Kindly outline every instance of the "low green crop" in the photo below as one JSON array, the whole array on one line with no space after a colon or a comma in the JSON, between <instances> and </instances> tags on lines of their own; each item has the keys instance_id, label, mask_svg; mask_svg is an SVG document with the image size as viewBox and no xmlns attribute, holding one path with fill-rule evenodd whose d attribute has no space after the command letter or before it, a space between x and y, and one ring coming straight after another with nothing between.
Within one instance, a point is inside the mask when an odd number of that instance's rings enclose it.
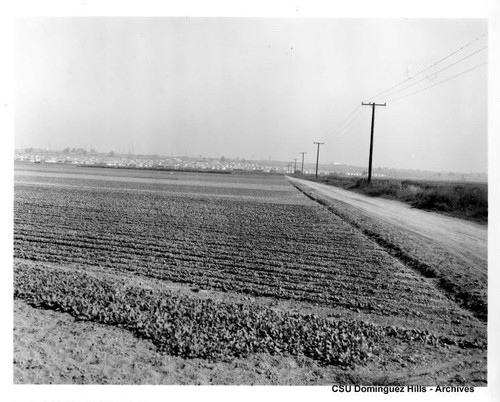
<instances>
[{"instance_id":1,"label":"low green crop","mask_svg":"<svg viewBox=\"0 0 500 402\"><path fill-rule=\"evenodd\" d=\"M48 267L17 264L15 272L15 297L23 299L34 306L67 312L78 318L122 327L132 331L143 338L151 339L160 349L170 354L191 358L223 359L246 356L251 353L266 352L272 354L305 355L324 363L346 367L367 361L376 344L385 333L383 328L356 321L331 321L312 315L304 315L279 312L261 306L238 303L234 304L208 299L189 297L162 290L152 290L126 284L115 278L98 278L80 271L70 271Z\"/></svg>"},{"instance_id":2,"label":"low green crop","mask_svg":"<svg viewBox=\"0 0 500 402\"><path fill-rule=\"evenodd\" d=\"M214 360L224 360L261 352L276 355L305 355L322 363L346 368L367 362L373 354L377 354L377 346L388 337L397 338L405 342L417 342L440 346L444 344L453 345L463 348L486 348L485 343L463 339L457 340L432 334L427 331L380 326L353 320L329 320L313 315L276 311L261 305L223 302L208 298L191 297L165 290L154 290L128 284L117 278L102 275L98 278L83 271L62 269L47 266L17 263L15 269L14 296L23 300L36 307L66 312L81 320L87 320L121 327L131 331L141 338L150 339L162 352L187 358L202 358Z\"/></svg>"}]
</instances>

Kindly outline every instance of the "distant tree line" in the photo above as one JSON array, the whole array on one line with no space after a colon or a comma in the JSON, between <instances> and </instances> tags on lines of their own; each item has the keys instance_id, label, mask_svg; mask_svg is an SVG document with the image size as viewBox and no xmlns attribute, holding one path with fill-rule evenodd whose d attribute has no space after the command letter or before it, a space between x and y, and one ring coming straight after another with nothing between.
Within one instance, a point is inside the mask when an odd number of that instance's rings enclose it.
<instances>
[{"instance_id":1,"label":"distant tree line","mask_svg":"<svg viewBox=\"0 0 500 402\"><path fill-rule=\"evenodd\" d=\"M74 154L81 155L94 154L96 153L95 149L91 148L90 151L85 150L87 149L81 148L73 148L67 147L61 152L64 154Z\"/></svg>"},{"instance_id":2,"label":"distant tree line","mask_svg":"<svg viewBox=\"0 0 500 402\"><path fill-rule=\"evenodd\" d=\"M91 154L97 154L96 150L92 147L89 152L86 149L82 148L78 148L72 147L74 148L67 147L61 151L47 150L40 149L38 148L30 147L24 149L24 152L29 154L34 153L52 153L57 152L55 153L61 152L64 154L86 155Z\"/></svg>"}]
</instances>

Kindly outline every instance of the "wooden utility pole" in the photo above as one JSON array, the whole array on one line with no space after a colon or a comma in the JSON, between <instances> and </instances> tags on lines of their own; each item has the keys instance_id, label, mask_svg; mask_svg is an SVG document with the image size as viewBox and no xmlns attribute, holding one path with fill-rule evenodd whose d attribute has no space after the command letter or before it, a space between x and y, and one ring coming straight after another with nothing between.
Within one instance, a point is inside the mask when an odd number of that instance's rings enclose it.
<instances>
[{"instance_id":1,"label":"wooden utility pole","mask_svg":"<svg viewBox=\"0 0 500 402\"><path fill-rule=\"evenodd\" d=\"M317 181L318 173L319 156L319 149L320 145L322 145L325 143L316 142L312 142L315 144L317 144L317 155L316 168L316 172L315 177L316 175L316 179Z\"/></svg>"},{"instance_id":2,"label":"wooden utility pole","mask_svg":"<svg viewBox=\"0 0 500 402\"><path fill-rule=\"evenodd\" d=\"M296 169L297 171L296 167L297 163L297 158L294 158L294 174L296 174Z\"/></svg>"},{"instance_id":3,"label":"wooden utility pole","mask_svg":"<svg viewBox=\"0 0 500 402\"><path fill-rule=\"evenodd\" d=\"M368 181L370 184L371 180L372 165L373 143L374 125L375 107L378 106L386 106L386 103L382 104L377 104L373 102L370 102L366 103L362 102L362 105L370 106L371 104L372 108L372 115L371 130L370 143L369 160Z\"/></svg>"},{"instance_id":4,"label":"wooden utility pole","mask_svg":"<svg viewBox=\"0 0 500 402\"><path fill-rule=\"evenodd\" d=\"M306 154L306 152L300 152L301 155L302 153L302 160L301 171L301 175L303 175L304 169L304 154Z\"/></svg>"}]
</instances>

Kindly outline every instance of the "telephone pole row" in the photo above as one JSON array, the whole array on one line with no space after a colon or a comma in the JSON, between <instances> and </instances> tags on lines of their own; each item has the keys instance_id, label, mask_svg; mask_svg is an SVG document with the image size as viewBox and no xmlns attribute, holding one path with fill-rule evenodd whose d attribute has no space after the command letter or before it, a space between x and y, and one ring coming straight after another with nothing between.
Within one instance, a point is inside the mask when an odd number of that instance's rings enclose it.
<instances>
[{"instance_id":1,"label":"telephone pole row","mask_svg":"<svg viewBox=\"0 0 500 402\"><path fill-rule=\"evenodd\" d=\"M369 160L368 181L369 184L371 181L372 169L372 165L373 143L374 127L375 107L378 106L386 106L386 103L381 104L373 103L375 102L370 102L366 103L362 102L361 104L365 106L372 106L372 113L371 132L370 141Z\"/></svg>"}]
</instances>

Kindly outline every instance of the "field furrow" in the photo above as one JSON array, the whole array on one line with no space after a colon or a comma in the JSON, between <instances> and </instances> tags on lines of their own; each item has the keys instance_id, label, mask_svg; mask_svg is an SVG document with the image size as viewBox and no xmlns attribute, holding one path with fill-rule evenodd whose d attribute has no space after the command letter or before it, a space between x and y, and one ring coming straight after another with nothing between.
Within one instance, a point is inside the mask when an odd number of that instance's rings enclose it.
<instances>
[{"instance_id":1,"label":"field furrow","mask_svg":"<svg viewBox=\"0 0 500 402\"><path fill-rule=\"evenodd\" d=\"M296 356L305 355L323 364L346 367L394 359L392 347L380 345L397 342L407 348L435 348L437 354L449 344L461 350L484 350L485 344L479 339L484 331L475 319L440 292L432 279L425 278L394 258L360 231L292 187L281 177L242 178L244 185L229 176L217 182L184 176L182 184L153 177L153 182L130 180L125 176L92 178L69 174L65 176L47 173L31 176L25 173L15 185L14 219L15 296L34 306L68 312L78 318L122 327L141 337L152 339L159 349L171 354L188 358L221 359L259 353ZM169 291L152 291L153 284L182 289L182 298ZM231 302L232 297L246 302L240 306ZM287 314L288 308L299 313L296 317ZM321 312L321 318L311 315L310 311Z\"/></svg>"}]
</instances>

